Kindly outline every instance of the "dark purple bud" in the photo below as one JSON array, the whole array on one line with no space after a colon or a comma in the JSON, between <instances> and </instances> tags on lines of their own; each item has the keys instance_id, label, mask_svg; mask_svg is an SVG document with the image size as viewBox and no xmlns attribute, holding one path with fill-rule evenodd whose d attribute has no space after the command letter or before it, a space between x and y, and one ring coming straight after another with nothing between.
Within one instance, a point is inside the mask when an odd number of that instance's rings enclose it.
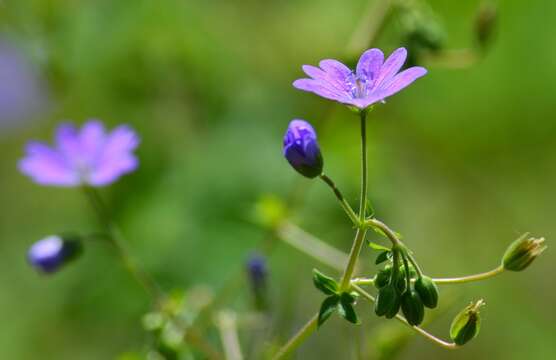
<instances>
[{"instance_id":1,"label":"dark purple bud","mask_svg":"<svg viewBox=\"0 0 556 360\"><path fill-rule=\"evenodd\" d=\"M253 289L257 290L265 287L267 275L268 271L265 257L258 254L254 254L250 256L247 262L247 273Z\"/></svg>"},{"instance_id":2,"label":"dark purple bud","mask_svg":"<svg viewBox=\"0 0 556 360\"><path fill-rule=\"evenodd\" d=\"M283 152L287 160L294 169L304 176L309 178L313 178L322 174L323 166L323 161L319 145L318 145L316 132L310 124L303 120L296 119L291 121L286 132L284 137Z\"/></svg>"},{"instance_id":3,"label":"dark purple bud","mask_svg":"<svg viewBox=\"0 0 556 360\"><path fill-rule=\"evenodd\" d=\"M65 239L57 235L53 235L45 238L33 244L28 251L27 258L30 264L39 271L45 273L52 273L57 271L64 265L78 256L82 250L82 246L80 241L72 239Z\"/></svg>"}]
</instances>

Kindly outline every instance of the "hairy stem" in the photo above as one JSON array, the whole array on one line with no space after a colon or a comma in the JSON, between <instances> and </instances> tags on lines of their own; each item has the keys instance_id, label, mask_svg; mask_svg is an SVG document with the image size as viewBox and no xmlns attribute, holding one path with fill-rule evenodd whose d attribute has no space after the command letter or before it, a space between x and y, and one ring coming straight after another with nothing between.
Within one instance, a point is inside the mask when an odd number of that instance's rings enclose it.
<instances>
[{"instance_id":1,"label":"hairy stem","mask_svg":"<svg viewBox=\"0 0 556 360\"><path fill-rule=\"evenodd\" d=\"M504 267L501 265L493 270L482 273L462 277L452 278L434 278L433 281L437 284L455 284L472 282L479 281L491 278L500 274L504 271Z\"/></svg>"},{"instance_id":2,"label":"hairy stem","mask_svg":"<svg viewBox=\"0 0 556 360\"><path fill-rule=\"evenodd\" d=\"M425 330L417 326L410 325L404 317L398 314L397 313L396 319L409 327L430 341L444 348L449 349L456 349L458 346L454 343L443 340L429 333ZM375 302L375 298L363 289L356 284L352 284L352 288L365 298L374 303Z\"/></svg>"},{"instance_id":3,"label":"hairy stem","mask_svg":"<svg viewBox=\"0 0 556 360\"><path fill-rule=\"evenodd\" d=\"M338 200L339 200L342 207L354 225L358 226L360 223L356 214L346 200L341 192L337 187L333 180L323 173L320 177L333 191Z\"/></svg>"},{"instance_id":4,"label":"hairy stem","mask_svg":"<svg viewBox=\"0 0 556 360\"><path fill-rule=\"evenodd\" d=\"M367 192L367 153L366 130L366 111L361 111L360 114L361 138L361 188L359 214L359 220L361 225L358 228L356 234L350 253L348 262L344 271L340 286L341 290L346 290L349 288L351 279L360 253L362 248L367 230L367 228L364 224L366 214Z\"/></svg>"}]
</instances>

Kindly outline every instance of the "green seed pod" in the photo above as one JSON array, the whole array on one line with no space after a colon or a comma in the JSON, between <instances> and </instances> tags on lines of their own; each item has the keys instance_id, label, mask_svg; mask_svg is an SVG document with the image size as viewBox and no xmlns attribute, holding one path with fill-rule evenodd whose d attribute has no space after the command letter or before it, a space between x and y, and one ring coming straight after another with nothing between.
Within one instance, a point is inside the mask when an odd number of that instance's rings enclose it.
<instances>
[{"instance_id":1,"label":"green seed pod","mask_svg":"<svg viewBox=\"0 0 556 360\"><path fill-rule=\"evenodd\" d=\"M463 345L478 335L480 328L481 321L479 312L479 308L484 305L484 300L480 300L469 305L455 317L451 325L450 334L451 339L458 345Z\"/></svg>"},{"instance_id":2,"label":"green seed pod","mask_svg":"<svg viewBox=\"0 0 556 360\"><path fill-rule=\"evenodd\" d=\"M380 289L376 300L374 309L377 316L385 316L388 318L392 318L398 312L400 305L400 297L394 285L388 284Z\"/></svg>"},{"instance_id":3,"label":"green seed pod","mask_svg":"<svg viewBox=\"0 0 556 360\"><path fill-rule=\"evenodd\" d=\"M438 302L439 292L438 288L431 278L426 276L417 279L415 283L415 290L421 298L423 305L427 307L432 309L438 306Z\"/></svg>"},{"instance_id":4,"label":"green seed pod","mask_svg":"<svg viewBox=\"0 0 556 360\"><path fill-rule=\"evenodd\" d=\"M415 326L419 325L423 321L424 315L424 306L418 294L415 290L411 289L403 294L401 300L401 307L404 315L406 319L409 324Z\"/></svg>"},{"instance_id":5,"label":"green seed pod","mask_svg":"<svg viewBox=\"0 0 556 360\"><path fill-rule=\"evenodd\" d=\"M374 284L377 289L380 289L388 284L391 274L391 268L388 267L378 272L375 279Z\"/></svg>"},{"instance_id":6,"label":"green seed pod","mask_svg":"<svg viewBox=\"0 0 556 360\"><path fill-rule=\"evenodd\" d=\"M506 270L515 271L521 271L528 267L547 247L544 243L545 239L543 238L528 238L528 234L526 233L510 245L504 254L502 264Z\"/></svg>"}]
</instances>

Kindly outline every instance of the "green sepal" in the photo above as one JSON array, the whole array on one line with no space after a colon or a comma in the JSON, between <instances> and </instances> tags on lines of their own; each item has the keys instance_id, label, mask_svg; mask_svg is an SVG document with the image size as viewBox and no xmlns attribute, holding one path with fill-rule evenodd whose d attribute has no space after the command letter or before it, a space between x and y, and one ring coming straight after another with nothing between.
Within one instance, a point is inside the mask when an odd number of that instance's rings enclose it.
<instances>
[{"instance_id":1,"label":"green sepal","mask_svg":"<svg viewBox=\"0 0 556 360\"><path fill-rule=\"evenodd\" d=\"M323 274L316 269L313 269L313 282L316 288L322 292L327 295L334 295L338 293L339 288L338 284L334 279Z\"/></svg>"},{"instance_id":2,"label":"green sepal","mask_svg":"<svg viewBox=\"0 0 556 360\"><path fill-rule=\"evenodd\" d=\"M326 298L323 302L319 310L317 326L319 327L338 309L338 305L340 301L340 295L333 295Z\"/></svg>"},{"instance_id":3,"label":"green sepal","mask_svg":"<svg viewBox=\"0 0 556 360\"><path fill-rule=\"evenodd\" d=\"M378 265L390 259L391 257L391 251L389 250L385 250L378 255L375 261L375 264Z\"/></svg>"},{"instance_id":4,"label":"green sepal","mask_svg":"<svg viewBox=\"0 0 556 360\"><path fill-rule=\"evenodd\" d=\"M481 320L479 312L479 308L484 305L484 301L480 300L475 303L472 303L459 313L454 319L450 328L450 338L458 345L464 345L478 335L481 324Z\"/></svg>"},{"instance_id":5,"label":"green sepal","mask_svg":"<svg viewBox=\"0 0 556 360\"><path fill-rule=\"evenodd\" d=\"M348 321L354 324L360 324L360 322L354 308L357 298L359 294L355 292L347 293L349 292L343 292L340 296L340 301L338 305L338 309L340 316L341 316Z\"/></svg>"},{"instance_id":6,"label":"green sepal","mask_svg":"<svg viewBox=\"0 0 556 360\"><path fill-rule=\"evenodd\" d=\"M413 326L417 326L423 322L424 316L424 306L418 294L415 290L411 289L403 294L401 300L401 305L402 311L408 323Z\"/></svg>"},{"instance_id":7,"label":"green sepal","mask_svg":"<svg viewBox=\"0 0 556 360\"><path fill-rule=\"evenodd\" d=\"M424 305L425 306L432 309L437 307L438 303L439 291L437 286L431 278L426 276L417 279L414 285L416 291L419 295Z\"/></svg>"}]
</instances>

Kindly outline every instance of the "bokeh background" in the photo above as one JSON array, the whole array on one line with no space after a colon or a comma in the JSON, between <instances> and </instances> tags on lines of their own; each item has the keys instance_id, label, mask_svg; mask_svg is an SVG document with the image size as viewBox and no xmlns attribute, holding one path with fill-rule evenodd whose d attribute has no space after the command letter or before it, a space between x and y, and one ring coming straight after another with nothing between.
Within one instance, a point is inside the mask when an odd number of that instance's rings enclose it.
<instances>
[{"instance_id":1,"label":"bokeh background","mask_svg":"<svg viewBox=\"0 0 556 360\"><path fill-rule=\"evenodd\" d=\"M141 327L141 316L150 309L148 299L105 247L90 244L81 259L52 277L39 276L24 260L28 245L46 235L63 231L95 231L96 221L79 190L40 187L16 171L27 139L50 140L58 122L69 119L81 123L94 116L112 126L122 123L132 124L142 138L139 170L102 191L128 238L131 251L166 289L205 285L216 291L243 269L247 257L268 235L268 231L253 221L253 209L261 197L294 198L288 219L343 251L349 251L353 232L328 188L320 183L299 178L281 156L281 138L289 120L298 117L313 122L319 133L327 170L355 206L359 188L358 119L343 107L292 88L291 82L302 75L300 67L328 57L354 62L345 49L364 17L376 23L373 1L286 1L122 0L118 1L4 0L0 2L0 319L0 358L5 359L112 359L127 351L143 351L148 337ZM402 233L427 273L436 276L457 276L489 270L497 265L506 246L523 232L546 237L550 245L554 230L556 166L556 50L554 46L556 2L545 0L500 0L495 35L483 51L462 62L476 43L474 27L479 1L430 1L420 5L439 52L452 51L449 63L425 56L415 59L429 68L428 75L372 112L369 122L370 198L379 217ZM399 323L376 318L367 302L357 306L364 325L356 328L335 317L300 349L296 359L357 359L359 346L368 359L549 359L556 358L554 255L552 248L526 272L507 274L486 282L441 289L445 306L427 328L446 338L451 318L472 299L486 298L481 336L460 351L448 352L408 333ZM311 286L311 268L318 267L332 275L336 272L277 240L269 260L269 331L240 326L241 343L252 348L253 339L281 344L317 309L322 296ZM359 52L372 45L389 52L408 41L408 25L394 12L372 44L360 44ZM242 314L250 310L249 286L243 281L223 306ZM364 250L361 259L372 274L372 251ZM216 331L210 330L208 340L220 347Z\"/></svg>"}]
</instances>

